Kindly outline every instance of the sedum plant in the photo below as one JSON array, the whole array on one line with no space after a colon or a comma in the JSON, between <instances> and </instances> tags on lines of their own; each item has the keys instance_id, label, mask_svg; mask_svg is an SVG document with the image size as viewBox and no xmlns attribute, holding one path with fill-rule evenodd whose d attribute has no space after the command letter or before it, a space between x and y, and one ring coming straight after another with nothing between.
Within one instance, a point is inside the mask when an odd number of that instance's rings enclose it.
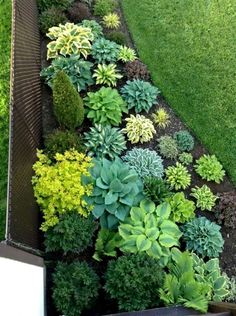
<instances>
[{"instance_id":1,"label":"sedum plant","mask_svg":"<svg viewBox=\"0 0 236 316\"><path fill-rule=\"evenodd\" d=\"M127 62L131 62L135 60L137 58L136 55L135 51L133 49L126 46L121 46L120 49L118 57L118 59L125 63Z\"/></svg>"},{"instance_id":2,"label":"sedum plant","mask_svg":"<svg viewBox=\"0 0 236 316\"><path fill-rule=\"evenodd\" d=\"M136 79L138 79L146 81L150 80L150 73L147 68L148 67L139 60L137 58L136 60L126 63L125 67L125 71L126 75L129 80Z\"/></svg>"},{"instance_id":3,"label":"sedum plant","mask_svg":"<svg viewBox=\"0 0 236 316\"><path fill-rule=\"evenodd\" d=\"M98 64L99 63L113 63L117 61L118 60L119 48L120 46L114 42L113 42L102 37L100 38L98 38L94 43L92 47L92 56Z\"/></svg>"},{"instance_id":4,"label":"sedum plant","mask_svg":"<svg viewBox=\"0 0 236 316\"><path fill-rule=\"evenodd\" d=\"M157 208L153 202L146 200L141 200L139 207L132 207L129 217L122 223L120 225L118 229L119 233L123 240L121 243L120 249L124 252L133 253L144 253L159 260L160 265L165 266L168 262L170 254L170 248L174 246L179 246L179 239L182 234L176 224L170 220L171 208L168 203L162 203Z\"/></svg>"},{"instance_id":5,"label":"sedum plant","mask_svg":"<svg viewBox=\"0 0 236 316\"><path fill-rule=\"evenodd\" d=\"M183 239L186 243L186 248L189 250L194 252L202 257L206 257L213 258L219 257L219 255L223 250L224 241L220 231L221 227L213 222L209 221L206 217L200 217L194 219L187 223L183 227Z\"/></svg>"},{"instance_id":6,"label":"sedum plant","mask_svg":"<svg viewBox=\"0 0 236 316\"><path fill-rule=\"evenodd\" d=\"M178 149L182 152L187 152L191 151L194 147L194 140L191 134L186 130L182 130L180 131L175 133L174 135L174 139L176 140L178 147Z\"/></svg>"},{"instance_id":7,"label":"sedum plant","mask_svg":"<svg viewBox=\"0 0 236 316\"><path fill-rule=\"evenodd\" d=\"M148 142L153 138L156 133L154 126L151 120L142 115L137 114L136 116L135 116L131 114L130 117L126 118L125 121L127 122L126 126L123 130L122 128L123 133L127 134L128 140L133 144L140 142L141 143Z\"/></svg>"},{"instance_id":8,"label":"sedum plant","mask_svg":"<svg viewBox=\"0 0 236 316\"><path fill-rule=\"evenodd\" d=\"M110 13L106 15L103 18L103 23L106 28L111 29L118 29L121 23L120 22L119 16L115 13Z\"/></svg>"},{"instance_id":9,"label":"sedum plant","mask_svg":"<svg viewBox=\"0 0 236 316\"><path fill-rule=\"evenodd\" d=\"M134 311L145 310L145 309L158 306L160 302L158 290L163 285L163 274L158 261L149 257L145 254L130 254L132 255L121 256L115 261L113 260L108 263L108 267L105 276L105 290L111 298L117 301L119 310L124 311Z\"/></svg>"},{"instance_id":10,"label":"sedum plant","mask_svg":"<svg viewBox=\"0 0 236 316\"><path fill-rule=\"evenodd\" d=\"M93 8L94 10L94 14L99 16L102 17L112 12L116 9L117 5L117 1L115 0L95 0L95 3Z\"/></svg>"},{"instance_id":11,"label":"sedum plant","mask_svg":"<svg viewBox=\"0 0 236 316\"><path fill-rule=\"evenodd\" d=\"M186 167L178 162L177 162L175 166L169 166L166 170L166 181L170 186L172 188L176 190L185 189L190 186L191 180L191 176Z\"/></svg>"},{"instance_id":12,"label":"sedum plant","mask_svg":"<svg viewBox=\"0 0 236 316\"><path fill-rule=\"evenodd\" d=\"M97 38L103 37L103 29L101 25L94 20L83 20L81 24L81 26L88 28L90 28L93 34L94 38L94 40L99 39Z\"/></svg>"},{"instance_id":13,"label":"sedum plant","mask_svg":"<svg viewBox=\"0 0 236 316\"><path fill-rule=\"evenodd\" d=\"M190 165L193 161L193 157L191 153L185 152L183 152L179 154L178 158L179 162L186 166Z\"/></svg>"},{"instance_id":14,"label":"sedum plant","mask_svg":"<svg viewBox=\"0 0 236 316\"><path fill-rule=\"evenodd\" d=\"M85 144L89 156L94 156L100 159L103 158L107 158L112 160L116 158L115 157L120 155L126 148L126 143L125 138L122 132L118 128L114 128L110 126L103 126L95 123L95 126L90 128L90 132L84 134Z\"/></svg>"},{"instance_id":15,"label":"sedum plant","mask_svg":"<svg viewBox=\"0 0 236 316\"><path fill-rule=\"evenodd\" d=\"M196 206L202 210L202 211L206 210L211 211L212 209L215 205L216 199L217 201L218 197L214 195L210 188L206 185L204 185L201 187L196 186L196 187L191 189L192 193L190 195L196 199Z\"/></svg>"},{"instance_id":16,"label":"sedum plant","mask_svg":"<svg viewBox=\"0 0 236 316\"><path fill-rule=\"evenodd\" d=\"M195 169L202 179L209 181L213 181L217 183L219 183L224 180L223 179L225 175L225 172L221 164L217 159L215 155L207 155L205 154L196 161Z\"/></svg>"},{"instance_id":17,"label":"sedum plant","mask_svg":"<svg viewBox=\"0 0 236 316\"><path fill-rule=\"evenodd\" d=\"M55 154L55 164L44 154L39 150L37 154L38 160L33 167L35 174L32 179L34 190L34 194L43 213L44 222L42 223L41 228L43 231L47 231L50 227L54 227L59 221L59 216L66 213L72 212L76 212L82 216L87 217L92 209L91 205L87 204L84 198L92 193L93 188L92 184L82 184L81 177L84 176L90 177L89 169L92 165L90 158L81 153L76 152L74 149L70 151L67 151L63 154Z\"/></svg>"},{"instance_id":18,"label":"sedum plant","mask_svg":"<svg viewBox=\"0 0 236 316\"><path fill-rule=\"evenodd\" d=\"M130 168L134 169L142 179L146 177L152 176L158 178L162 178L164 170L163 163L163 162L160 156L154 151L148 149L136 148L136 147L131 150L127 152L125 156L123 158L124 162L130 166Z\"/></svg>"},{"instance_id":19,"label":"sedum plant","mask_svg":"<svg viewBox=\"0 0 236 316\"><path fill-rule=\"evenodd\" d=\"M195 217L195 205L193 201L186 199L184 193L182 192L178 192L173 195L169 198L167 200L169 203L171 207L171 212L170 219L175 222L180 223L184 223Z\"/></svg>"},{"instance_id":20,"label":"sedum plant","mask_svg":"<svg viewBox=\"0 0 236 316\"><path fill-rule=\"evenodd\" d=\"M112 162L104 158L101 160L94 160L94 166L91 170L92 184L94 187L92 194L86 199L87 203L94 206L93 210L93 214L95 217L100 219L101 226L109 229L117 227L119 221L123 221L128 215L132 206L138 204L143 195L142 196L143 185L136 172L123 163L122 160L117 157Z\"/></svg>"},{"instance_id":21,"label":"sedum plant","mask_svg":"<svg viewBox=\"0 0 236 316\"><path fill-rule=\"evenodd\" d=\"M159 127L164 129L165 128L170 125L170 116L167 111L163 108L159 108L156 112L152 114L153 122Z\"/></svg>"},{"instance_id":22,"label":"sedum plant","mask_svg":"<svg viewBox=\"0 0 236 316\"><path fill-rule=\"evenodd\" d=\"M92 77L91 68L93 64L80 58L79 56L75 56L65 57L60 56L52 61L51 65L48 67L43 69L40 73L41 77L45 79L47 84L52 88L53 86L53 81L56 75L59 71L63 71L66 75L67 74L73 84L79 93L81 90L86 90L88 86L89 86L95 83Z\"/></svg>"},{"instance_id":23,"label":"sedum plant","mask_svg":"<svg viewBox=\"0 0 236 316\"><path fill-rule=\"evenodd\" d=\"M169 187L164 180L156 178L157 177L148 177L144 178L144 192L145 196L157 205L166 201L166 199L172 195L173 194L170 189Z\"/></svg>"},{"instance_id":24,"label":"sedum plant","mask_svg":"<svg viewBox=\"0 0 236 316\"><path fill-rule=\"evenodd\" d=\"M127 81L127 82L123 88L121 89L121 93L126 102L127 102L129 110L133 108L134 108L136 113L138 113L142 111L148 112L152 106L156 103L157 103L157 97L160 93L160 92L157 88L153 86L148 82L143 81L143 80L136 79L131 81Z\"/></svg>"},{"instance_id":25,"label":"sedum plant","mask_svg":"<svg viewBox=\"0 0 236 316\"><path fill-rule=\"evenodd\" d=\"M159 138L159 142L158 146L160 154L165 158L176 159L178 155L178 149L176 141L172 137L168 135L164 135Z\"/></svg>"},{"instance_id":26,"label":"sedum plant","mask_svg":"<svg viewBox=\"0 0 236 316\"><path fill-rule=\"evenodd\" d=\"M95 39L90 28L83 27L79 25L72 23L67 23L65 24L60 24L57 26L50 28L47 35L52 41L47 45L47 59L50 59L58 57L58 55L63 55L64 57L72 55L82 56L86 59L90 53L92 46L91 42Z\"/></svg>"},{"instance_id":27,"label":"sedum plant","mask_svg":"<svg viewBox=\"0 0 236 316\"><path fill-rule=\"evenodd\" d=\"M125 103L119 94L117 90L107 87L102 87L101 89L95 92L89 92L87 96L84 100L87 111L87 117L92 120L93 124L110 125L118 126L121 123L122 113L123 112L127 113L127 108Z\"/></svg>"},{"instance_id":28,"label":"sedum plant","mask_svg":"<svg viewBox=\"0 0 236 316\"><path fill-rule=\"evenodd\" d=\"M116 65L114 64L108 64L110 65L103 64L99 64L97 67L97 69L95 69L93 77L96 78L96 84L106 85L110 87L111 86L116 86L117 82L117 80L122 78L123 77L117 69Z\"/></svg>"}]
</instances>

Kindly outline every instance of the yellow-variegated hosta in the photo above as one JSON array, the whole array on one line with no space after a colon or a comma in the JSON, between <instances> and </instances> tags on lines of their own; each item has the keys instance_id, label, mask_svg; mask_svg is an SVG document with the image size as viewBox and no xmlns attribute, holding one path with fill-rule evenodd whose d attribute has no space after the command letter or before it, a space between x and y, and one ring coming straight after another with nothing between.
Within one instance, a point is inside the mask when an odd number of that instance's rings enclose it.
<instances>
[{"instance_id":1,"label":"yellow-variegated hosta","mask_svg":"<svg viewBox=\"0 0 236 316\"><path fill-rule=\"evenodd\" d=\"M115 64L108 64L110 65L103 64L99 64L97 68L94 72L94 73L93 77L96 78L96 84L101 84L109 86L116 86L117 80L122 78L123 77L117 69Z\"/></svg>"},{"instance_id":2,"label":"yellow-variegated hosta","mask_svg":"<svg viewBox=\"0 0 236 316\"><path fill-rule=\"evenodd\" d=\"M135 60L137 58L136 55L135 51L133 49L126 46L121 46L118 58L120 60L123 62L131 62Z\"/></svg>"},{"instance_id":3,"label":"yellow-variegated hosta","mask_svg":"<svg viewBox=\"0 0 236 316\"><path fill-rule=\"evenodd\" d=\"M120 20L118 15L115 13L110 13L106 15L103 18L103 23L107 28L111 29L115 29L119 28L120 24Z\"/></svg>"}]
</instances>

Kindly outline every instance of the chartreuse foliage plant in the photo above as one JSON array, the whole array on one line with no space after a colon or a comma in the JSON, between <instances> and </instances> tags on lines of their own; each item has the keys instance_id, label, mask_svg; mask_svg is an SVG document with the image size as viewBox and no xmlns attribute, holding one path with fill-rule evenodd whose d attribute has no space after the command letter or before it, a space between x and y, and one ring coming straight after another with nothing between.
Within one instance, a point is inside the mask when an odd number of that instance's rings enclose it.
<instances>
[{"instance_id":1,"label":"chartreuse foliage plant","mask_svg":"<svg viewBox=\"0 0 236 316\"><path fill-rule=\"evenodd\" d=\"M123 240L120 248L123 252L138 253L144 253L159 260L159 265L165 266L168 262L170 254L170 248L174 246L179 246L179 239L182 234L176 224L170 220L171 209L170 204L165 202L156 207L154 203L148 200L141 200L139 207L132 207L130 213L130 217L126 218L124 222L119 225L118 231Z\"/></svg>"},{"instance_id":2,"label":"chartreuse foliage plant","mask_svg":"<svg viewBox=\"0 0 236 316\"><path fill-rule=\"evenodd\" d=\"M103 64L99 64L95 70L93 76L95 79L96 77L96 84L106 85L110 87L111 86L116 86L117 82L117 80L122 78L123 77L117 69L117 66L114 64L108 64L110 65Z\"/></svg>"},{"instance_id":3,"label":"chartreuse foliage plant","mask_svg":"<svg viewBox=\"0 0 236 316\"><path fill-rule=\"evenodd\" d=\"M58 223L54 226L48 229L45 235L45 244L47 252L58 251L63 251L65 255L68 252L78 253L83 251L92 244L92 239L94 232L96 228L96 224L92 216L90 216L87 218L83 217L74 211L73 213L67 213L60 215Z\"/></svg>"},{"instance_id":4,"label":"chartreuse foliage plant","mask_svg":"<svg viewBox=\"0 0 236 316\"><path fill-rule=\"evenodd\" d=\"M109 87L102 87L101 89L95 92L89 92L86 98L84 99L87 110L87 117L92 120L93 124L110 125L118 126L121 122L122 112L127 113L127 108L126 104L116 89L113 89Z\"/></svg>"},{"instance_id":5,"label":"chartreuse foliage plant","mask_svg":"<svg viewBox=\"0 0 236 316\"><path fill-rule=\"evenodd\" d=\"M98 293L100 286L99 282L99 278L92 268L85 262L74 261L74 262L69 264L61 262L58 263L53 274L53 292L52 296L56 307L58 311L62 314L69 316L77 316L81 314L83 310L90 308L98 297Z\"/></svg>"},{"instance_id":6,"label":"chartreuse foliage plant","mask_svg":"<svg viewBox=\"0 0 236 316\"><path fill-rule=\"evenodd\" d=\"M118 56L120 47L117 43L113 42L102 37L96 40L92 46L92 56L98 64L99 63L114 63L118 60Z\"/></svg>"},{"instance_id":7,"label":"chartreuse foliage plant","mask_svg":"<svg viewBox=\"0 0 236 316\"><path fill-rule=\"evenodd\" d=\"M175 139L168 135L164 135L159 138L158 148L161 155L162 156L166 158L175 159L177 158L178 154L179 153L177 144L175 140Z\"/></svg>"},{"instance_id":8,"label":"chartreuse foliage plant","mask_svg":"<svg viewBox=\"0 0 236 316\"><path fill-rule=\"evenodd\" d=\"M206 217L200 217L194 219L187 223L183 227L183 239L186 243L186 248L189 250L194 252L202 257L206 257L213 258L219 257L219 255L223 250L224 241L220 231L221 227L213 222L209 221Z\"/></svg>"},{"instance_id":9,"label":"chartreuse foliage plant","mask_svg":"<svg viewBox=\"0 0 236 316\"><path fill-rule=\"evenodd\" d=\"M142 111L148 112L153 105L157 103L157 97L160 92L157 88L153 86L148 82L142 81L144 80L135 79L131 81L130 80L126 83L124 87L121 88L121 93L128 105L128 109L130 110L130 109L134 108L136 113L138 113Z\"/></svg>"},{"instance_id":10,"label":"chartreuse foliage plant","mask_svg":"<svg viewBox=\"0 0 236 316\"><path fill-rule=\"evenodd\" d=\"M174 134L174 139L176 140L178 147L178 149L182 152L188 152L192 150L193 150L194 146L194 139L191 134L187 131L186 130L182 130L177 132Z\"/></svg>"},{"instance_id":11,"label":"chartreuse foliage plant","mask_svg":"<svg viewBox=\"0 0 236 316\"><path fill-rule=\"evenodd\" d=\"M99 37L103 37L103 29L101 25L94 20L83 20L81 24L81 26L88 28L90 28L92 31L94 38L94 40L98 39Z\"/></svg>"},{"instance_id":12,"label":"chartreuse foliage plant","mask_svg":"<svg viewBox=\"0 0 236 316\"><path fill-rule=\"evenodd\" d=\"M60 125L69 129L74 130L82 124L84 119L84 110L83 101L78 92L77 92L70 79L63 71L57 72L53 81L53 105L54 113Z\"/></svg>"},{"instance_id":13,"label":"chartreuse foliage plant","mask_svg":"<svg viewBox=\"0 0 236 316\"><path fill-rule=\"evenodd\" d=\"M172 195L174 195L173 194L170 189L170 188L163 179L161 179L154 177L148 177L144 178L144 192L145 196L157 205L161 203L166 201L166 199Z\"/></svg>"},{"instance_id":14,"label":"chartreuse foliage plant","mask_svg":"<svg viewBox=\"0 0 236 316\"><path fill-rule=\"evenodd\" d=\"M130 117L129 117L124 120L128 123L126 123L126 128L122 129L123 133L127 134L128 140L133 144L140 142L141 143L149 142L154 136L155 133L156 135L156 131L153 124L151 120L147 118L143 115L138 114L135 116L131 114Z\"/></svg>"},{"instance_id":15,"label":"chartreuse foliage plant","mask_svg":"<svg viewBox=\"0 0 236 316\"><path fill-rule=\"evenodd\" d=\"M98 261L102 261L103 257L107 256L108 257L116 257L117 255L117 249L120 245L121 239L120 235L116 232L105 228L101 228L98 234L98 236L95 245L95 252L92 258Z\"/></svg>"},{"instance_id":16,"label":"chartreuse foliage plant","mask_svg":"<svg viewBox=\"0 0 236 316\"><path fill-rule=\"evenodd\" d=\"M164 130L168 125L169 127L170 121L170 116L167 111L163 108L159 108L156 112L152 114L153 121L159 128L163 128Z\"/></svg>"},{"instance_id":17,"label":"chartreuse foliage plant","mask_svg":"<svg viewBox=\"0 0 236 316\"><path fill-rule=\"evenodd\" d=\"M47 46L47 58L50 59L58 57L58 55L63 55L64 57L72 55L82 56L86 59L89 54L90 54L93 40L94 40L94 36L91 29L72 23L68 23L64 24L60 24L59 26L55 26L49 29L47 36L52 40Z\"/></svg>"},{"instance_id":18,"label":"chartreuse foliage plant","mask_svg":"<svg viewBox=\"0 0 236 316\"><path fill-rule=\"evenodd\" d=\"M211 211L212 209L215 205L218 198L218 197L214 195L210 188L206 185L201 186L203 187L199 187L197 186L191 189L192 193L190 195L196 199L196 206L202 210L202 211L206 210Z\"/></svg>"},{"instance_id":19,"label":"chartreuse foliage plant","mask_svg":"<svg viewBox=\"0 0 236 316\"><path fill-rule=\"evenodd\" d=\"M120 21L119 16L115 13L110 13L108 14L103 17L103 23L106 28L111 29L118 29L120 25Z\"/></svg>"},{"instance_id":20,"label":"chartreuse foliage plant","mask_svg":"<svg viewBox=\"0 0 236 316\"><path fill-rule=\"evenodd\" d=\"M99 16L102 17L112 12L116 9L117 5L117 4L116 0L95 0L95 3L93 8L94 10L94 14Z\"/></svg>"},{"instance_id":21,"label":"chartreuse foliage plant","mask_svg":"<svg viewBox=\"0 0 236 316\"><path fill-rule=\"evenodd\" d=\"M120 49L118 59L125 63L127 62L131 62L135 60L137 58L136 55L135 51L131 48L126 46L121 46Z\"/></svg>"},{"instance_id":22,"label":"chartreuse foliage plant","mask_svg":"<svg viewBox=\"0 0 236 316\"><path fill-rule=\"evenodd\" d=\"M104 126L95 124L95 126L90 128L89 132L84 134L85 145L87 149L89 156L94 156L98 158L107 158L112 160L116 158L115 157L120 155L126 148L126 141L124 136L122 132L117 128L112 127L108 125L109 126Z\"/></svg>"},{"instance_id":23,"label":"chartreuse foliage plant","mask_svg":"<svg viewBox=\"0 0 236 316\"><path fill-rule=\"evenodd\" d=\"M142 179L146 177L151 176L158 178L162 178L164 171L163 162L160 156L154 151L148 149L136 148L136 147L131 150L127 152L125 156L123 158L124 162L130 166L130 168L134 169Z\"/></svg>"},{"instance_id":24,"label":"chartreuse foliage plant","mask_svg":"<svg viewBox=\"0 0 236 316\"><path fill-rule=\"evenodd\" d=\"M53 227L59 223L59 216L66 213L76 212L82 216L87 217L92 210L92 205L87 204L84 198L92 193L93 189L92 184L82 184L81 177L84 176L90 177L89 168L92 168L91 158L84 155L84 154L76 152L74 149L70 151L67 151L63 154L55 154L55 164L44 154L39 150L37 154L38 160L33 167L35 174L32 179L34 189L34 193L38 203L43 213L44 222L42 223L41 228L43 231L47 231L51 227Z\"/></svg>"},{"instance_id":25,"label":"chartreuse foliage plant","mask_svg":"<svg viewBox=\"0 0 236 316\"><path fill-rule=\"evenodd\" d=\"M93 64L80 58L79 56L75 55L76 56L64 57L60 56L52 61L51 65L44 69L40 72L41 77L45 79L47 84L52 88L53 86L53 81L58 71L62 71L67 74L73 84L79 93L81 90L86 90L88 86L89 86L95 83L92 77L91 68Z\"/></svg>"},{"instance_id":26,"label":"chartreuse foliage plant","mask_svg":"<svg viewBox=\"0 0 236 316\"><path fill-rule=\"evenodd\" d=\"M210 290L208 292L208 299L216 302L223 301L229 294L229 289L228 291L229 284L227 275L222 274L221 271L218 258L214 258L209 260L206 262L201 258L199 258L196 254L192 253L193 262L193 266L195 273L195 277L198 282L200 282L208 284Z\"/></svg>"},{"instance_id":27,"label":"chartreuse foliage plant","mask_svg":"<svg viewBox=\"0 0 236 316\"><path fill-rule=\"evenodd\" d=\"M177 162L175 166L169 166L166 170L166 181L170 186L172 188L176 190L185 189L190 186L191 180L191 176L186 167L185 166L178 162Z\"/></svg>"},{"instance_id":28,"label":"chartreuse foliage plant","mask_svg":"<svg viewBox=\"0 0 236 316\"><path fill-rule=\"evenodd\" d=\"M171 212L170 219L175 222L180 223L184 223L195 217L195 207L196 209L194 202L185 198L185 196L183 192L178 192L173 195L169 198L167 200L169 203L171 207Z\"/></svg>"},{"instance_id":29,"label":"chartreuse foliage plant","mask_svg":"<svg viewBox=\"0 0 236 316\"><path fill-rule=\"evenodd\" d=\"M193 266L193 259L190 253L186 252L181 253L178 249L174 248L172 250L172 262L169 264L168 269L169 271L165 275L163 288L160 291L160 297L165 305L184 305L185 307L192 308L201 312L206 313L208 306L208 300L207 295L210 288L208 283L199 281L195 277L195 272Z\"/></svg>"},{"instance_id":30,"label":"chartreuse foliage plant","mask_svg":"<svg viewBox=\"0 0 236 316\"><path fill-rule=\"evenodd\" d=\"M179 154L178 158L179 162L186 166L190 165L193 161L193 157L191 153L185 152L183 152Z\"/></svg>"},{"instance_id":31,"label":"chartreuse foliage plant","mask_svg":"<svg viewBox=\"0 0 236 316\"><path fill-rule=\"evenodd\" d=\"M100 219L101 226L109 229L117 227L120 221L124 221L129 214L130 210L133 205L137 205L142 197L143 185L136 172L128 167L120 158L116 157L112 162L104 158L101 160L94 160L94 166L90 171L92 179L92 185L95 187L91 195L86 198L87 203L94 206L93 210L93 214L95 217Z\"/></svg>"},{"instance_id":32,"label":"chartreuse foliage plant","mask_svg":"<svg viewBox=\"0 0 236 316\"><path fill-rule=\"evenodd\" d=\"M158 261L153 258L148 257L146 254L129 254L131 255L121 256L115 261L113 260L108 263L108 267L105 276L105 289L111 298L117 300L119 311L134 311L145 310L145 309L158 306L160 302L158 290L163 285L163 274Z\"/></svg>"},{"instance_id":33,"label":"chartreuse foliage plant","mask_svg":"<svg viewBox=\"0 0 236 316\"><path fill-rule=\"evenodd\" d=\"M215 155L207 155L205 154L196 161L195 169L202 179L204 179L208 181L213 181L217 183L219 183L224 180L223 179L225 175L225 170L224 172L223 167L221 164L217 159Z\"/></svg>"}]
</instances>

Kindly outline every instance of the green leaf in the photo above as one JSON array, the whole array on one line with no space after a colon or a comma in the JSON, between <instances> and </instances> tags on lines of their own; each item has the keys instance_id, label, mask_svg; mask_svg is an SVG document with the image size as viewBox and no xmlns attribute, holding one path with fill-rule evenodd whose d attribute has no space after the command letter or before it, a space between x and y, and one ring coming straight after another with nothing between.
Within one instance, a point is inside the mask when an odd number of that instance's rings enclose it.
<instances>
[{"instance_id":1,"label":"green leaf","mask_svg":"<svg viewBox=\"0 0 236 316\"><path fill-rule=\"evenodd\" d=\"M117 219L114 215L109 214L107 217L107 226L109 229L113 229L118 226L119 221Z\"/></svg>"},{"instance_id":2,"label":"green leaf","mask_svg":"<svg viewBox=\"0 0 236 316\"><path fill-rule=\"evenodd\" d=\"M150 213L146 215L144 219L145 225L145 227L146 229L153 228L157 227L157 222L156 218L154 214L150 214Z\"/></svg>"},{"instance_id":3,"label":"green leaf","mask_svg":"<svg viewBox=\"0 0 236 316\"><path fill-rule=\"evenodd\" d=\"M131 231L133 235L138 235L143 234L144 236L145 232L145 229L141 226L136 226L131 228L133 229Z\"/></svg>"},{"instance_id":4,"label":"green leaf","mask_svg":"<svg viewBox=\"0 0 236 316\"><path fill-rule=\"evenodd\" d=\"M127 183L129 182L133 182L136 181L138 177L136 173L131 173L122 180Z\"/></svg>"},{"instance_id":5,"label":"green leaf","mask_svg":"<svg viewBox=\"0 0 236 316\"><path fill-rule=\"evenodd\" d=\"M145 233L148 238L152 241L155 241L158 237L160 233L160 231L156 228L148 228L150 229L146 229Z\"/></svg>"},{"instance_id":6,"label":"green leaf","mask_svg":"<svg viewBox=\"0 0 236 316\"><path fill-rule=\"evenodd\" d=\"M114 193L111 191L110 191L106 194L105 199L105 204L108 205L112 204L116 202L118 198L118 193Z\"/></svg>"},{"instance_id":7,"label":"green leaf","mask_svg":"<svg viewBox=\"0 0 236 316\"><path fill-rule=\"evenodd\" d=\"M110 190L112 190L114 192L121 192L123 187L122 184L119 179L117 179L117 178L113 180L110 184Z\"/></svg>"},{"instance_id":8,"label":"green leaf","mask_svg":"<svg viewBox=\"0 0 236 316\"><path fill-rule=\"evenodd\" d=\"M120 205L118 209L116 210L115 214L118 219L122 221L124 221L127 216L128 216L130 208L125 206L124 204L124 206Z\"/></svg>"},{"instance_id":9,"label":"green leaf","mask_svg":"<svg viewBox=\"0 0 236 316\"><path fill-rule=\"evenodd\" d=\"M173 222L169 220L164 220L160 226L162 233L165 234L171 235L177 237L175 238L180 238L182 234L179 229L177 225Z\"/></svg>"},{"instance_id":10,"label":"green leaf","mask_svg":"<svg viewBox=\"0 0 236 316\"><path fill-rule=\"evenodd\" d=\"M97 218L101 217L105 210L105 206L104 204L100 205L96 204L98 205L95 205L93 211L92 210L93 215Z\"/></svg>"},{"instance_id":11,"label":"green leaf","mask_svg":"<svg viewBox=\"0 0 236 316\"><path fill-rule=\"evenodd\" d=\"M169 248L173 246L178 246L179 244L177 239L170 235L166 234L161 234L159 238L159 243L163 246Z\"/></svg>"},{"instance_id":12,"label":"green leaf","mask_svg":"<svg viewBox=\"0 0 236 316\"><path fill-rule=\"evenodd\" d=\"M119 231L120 236L124 239L126 239L131 235L132 235L131 229L132 231L133 226L128 224L121 224L118 229Z\"/></svg>"},{"instance_id":13,"label":"green leaf","mask_svg":"<svg viewBox=\"0 0 236 316\"><path fill-rule=\"evenodd\" d=\"M151 241L145 238L147 237L144 235L140 235L137 237L136 244L139 251L147 251L151 246Z\"/></svg>"},{"instance_id":14,"label":"green leaf","mask_svg":"<svg viewBox=\"0 0 236 316\"><path fill-rule=\"evenodd\" d=\"M138 207L132 207L130 213L130 215L133 221L136 222L143 222L144 218L145 218L145 214L146 214L144 210Z\"/></svg>"},{"instance_id":15,"label":"green leaf","mask_svg":"<svg viewBox=\"0 0 236 316\"><path fill-rule=\"evenodd\" d=\"M169 203L166 202L161 204L156 208L156 211L157 215L163 219L168 219L170 215L171 211L171 208Z\"/></svg>"},{"instance_id":16,"label":"green leaf","mask_svg":"<svg viewBox=\"0 0 236 316\"><path fill-rule=\"evenodd\" d=\"M149 250L147 251L148 255L152 256L158 259L163 255L161 247L157 241L153 241L151 244L151 246Z\"/></svg>"},{"instance_id":17,"label":"green leaf","mask_svg":"<svg viewBox=\"0 0 236 316\"><path fill-rule=\"evenodd\" d=\"M104 183L103 182L101 178L100 177L96 179L96 186L102 189L107 189L110 187Z\"/></svg>"},{"instance_id":18,"label":"green leaf","mask_svg":"<svg viewBox=\"0 0 236 316\"><path fill-rule=\"evenodd\" d=\"M215 290L219 290L219 289L223 288L223 287L226 282L225 277L221 276L222 277L218 277L216 281L214 283L214 288Z\"/></svg>"},{"instance_id":19,"label":"green leaf","mask_svg":"<svg viewBox=\"0 0 236 316\"><path fill-rule=\"evenodd\" d=\"M144 199L146 200L142 200L140 203L140 205L141 209L148 213L153 213L155 210L155 205L152 201L148 200Z\"/></svg>"},{"instance_id":20,"label":"green leaf","mask_svg":"<svg viewBox=\"0 0 236 316\"><path fill-rule=\"evenodd\" d=\"M137 253L136 238L136 236L129 236L124 242L121 247L121 250L125 252Z\"/></svg>"}]
</instances>

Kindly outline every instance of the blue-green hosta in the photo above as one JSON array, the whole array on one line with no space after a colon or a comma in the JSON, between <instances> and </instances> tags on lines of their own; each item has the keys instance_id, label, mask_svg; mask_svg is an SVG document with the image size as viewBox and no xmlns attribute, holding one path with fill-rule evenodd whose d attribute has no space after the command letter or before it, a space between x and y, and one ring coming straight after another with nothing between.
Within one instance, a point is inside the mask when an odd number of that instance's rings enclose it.
<instances>
[{"instance_id":1,"label":"blue-green hosta","mask_svg":"<svg viewBox=\"0 0 236 316\"><path fill-rule=\"evenodd\" d=\"M117 61L118 59L118 57L120 46L114 42L113 42L101 37L102 38L98 38L94 43L92 47L92 55L96 62L101 64L102 63L113 63Z\"/></svg>"},{"instance_id":2,"label":"blue-green hosta","mask_svg":"<svg viewBox=\"0 0 236 316\"><path fill-rule=\"evenodd\" d=\"M116 228L120 221L124 221L129 214L131 207L138 204L142 197L143 185L136 172L128 167L120 158L117 157L112 161L105 159L100 160L94 159L94 166L90 171L94 188L92 194L86 199L89 204L94 206L93 211L93 215L97 218L99 218L102 227L111 228Z\"/></svg>"},{"instance_id":3,"label":"blue-green hosta","mask_svg":"<svg viewBox=\"0 0 236 316\"><path fill-rule=\"evenodd\" d=\"M123 239L123 242L120 247L123 252L127 252L136 253L145 252L150 256L158 259L163 266L167 265L170 254L170 248L174 246L179 246L179 239L182 234L176 224L170 220L171 208L169 204L165 202L156 207L154 203L148 200L141 200L139 207L131 207L130 215L119 227L119 233Z\"/></svg>"},{"instance_id":4,"label":"blue-green hosta","mask_svg":"<svg viewBox=\"0 0 236 316\"><path fill-rule=\"evenodd\" d=\"M81 26L88 28L90 28L91 29L94 36L94 40L98 39L99 37L103 37L103 29L101 25L94 20L83 20L81 24Z\"/></svg>"}]
</instances>

